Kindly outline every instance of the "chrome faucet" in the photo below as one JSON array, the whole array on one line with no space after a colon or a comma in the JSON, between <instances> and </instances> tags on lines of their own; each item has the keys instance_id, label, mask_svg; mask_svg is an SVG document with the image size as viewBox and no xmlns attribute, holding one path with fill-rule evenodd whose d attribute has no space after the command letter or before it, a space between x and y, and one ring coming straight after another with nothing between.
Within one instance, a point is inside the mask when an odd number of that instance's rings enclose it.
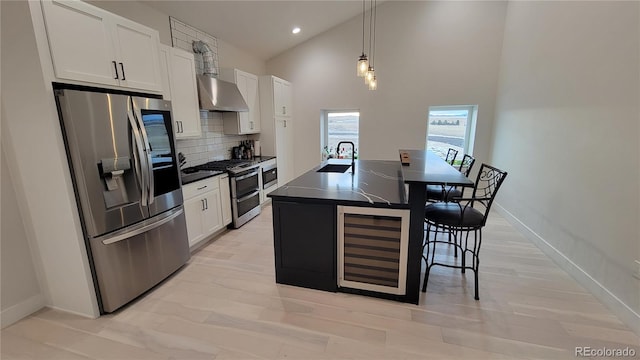
<instances>
[{"instance_id":1,"label":"chrome faucet","mask_svg":"<svg viewBox=\"0 0 640 360\"><path fill-rule=\"evenodd\" d=\"M353 142L349 141L340 141L337 146L337 154L339 158L340 149L340 145L344 143L345 144L351 144L352 148L352 152L351 157L352 161L351 164L352 170L352 174L356 173L355 172L355 145Z\"/></svg>"}]
</instances>

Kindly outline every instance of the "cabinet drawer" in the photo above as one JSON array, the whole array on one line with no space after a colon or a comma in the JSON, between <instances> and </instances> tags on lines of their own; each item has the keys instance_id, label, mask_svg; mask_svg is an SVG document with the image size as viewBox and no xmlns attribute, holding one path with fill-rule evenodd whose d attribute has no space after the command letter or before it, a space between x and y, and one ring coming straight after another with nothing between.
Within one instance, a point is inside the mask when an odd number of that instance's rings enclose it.
<instances>
[{"instance_id":1,"label":"cabinet drawer","mask_svg":"<svg viewBox=\"0 0 640 360\"><path fill-rule=\"evenodd\" d=\"M182 187L183 197L186 200L203 194L209 191L215 190L219 188L219 180L220 176L213 177L185 185Z\"/></svg>"}]
</instances>

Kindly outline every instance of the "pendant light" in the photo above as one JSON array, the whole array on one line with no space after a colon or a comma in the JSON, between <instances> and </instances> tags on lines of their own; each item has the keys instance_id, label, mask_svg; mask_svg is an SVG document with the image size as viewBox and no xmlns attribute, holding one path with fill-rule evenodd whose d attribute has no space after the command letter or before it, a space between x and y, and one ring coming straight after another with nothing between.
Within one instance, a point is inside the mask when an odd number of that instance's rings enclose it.
<instances>
[{"instance_id":1,"label":"pendant light","mask_svg":"<svg viewBox=\"0 0 640 360\"><path fill-rule=\"evenodd\" d=\"M367 72L369 66L368 64L368 60L367 56L364 51L365 47L365 1L367 0L363 0L363 9L362 32L362 52L358 60L357 65L357 77L364 77Z\"/></svg>"},{"instance_id":2,"label":"pendant light","mask_svg":"<svg viewBox=\"0 0 640 360\"><path fill-rule=\"evenodd\" d=\"M373 18L370 21L370 41L371 61L369 64L368 70L365 76L365 82L368 86L369 90L377 90L377 80L375 74L374 66L375 48L375 31L377 12L377 0L373 0L373 6L370 15Z\"/></svg>"}]
</instances>

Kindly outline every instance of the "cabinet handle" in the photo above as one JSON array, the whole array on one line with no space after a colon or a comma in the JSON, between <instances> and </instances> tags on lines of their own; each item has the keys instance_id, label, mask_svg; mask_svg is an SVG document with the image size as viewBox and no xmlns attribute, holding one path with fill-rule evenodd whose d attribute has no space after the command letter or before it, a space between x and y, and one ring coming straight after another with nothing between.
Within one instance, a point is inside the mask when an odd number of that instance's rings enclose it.
<instances>
[{"instance_id":1,"label":"cabinet handle","mask_svg":"<svg viewBox=\"0 0 640 360\"><path fill-rule=\"evenodd\" d=\"M282 106L282 113L283 115L286 114L286 107L284 106Z\"/></svg>"},{"instance_id":2,"label":"cabinet handle","mask_svg":"<svg viewBox=\"0 0 640 360\"><path fill-rule=\"evenodd\" d=\"M254 125L253 121L250 121L250 128L253 129L254 129Z\"/></svg>"},{"instance_id":3,"label":"cabinet handle","mask_svg":"<svg viewBox=\"0 0 640 360\"><path fill-rule=\"evenodd\" d=\"M202 199L201 198L202 207L202 211L205 211L205 203L204 201L206 200Z\"/></svg>"},{"instance_id":4,"label":"cabinet handle","mask_svg":"<svg viewBox=\"0 0 640 360\"><path fill-rule=\"evenodd\" d=\"M199 187L198 186L197 190L201 190L207 188L207 185L203 185L205 186Z\"/></svg>"},{"instance_id":5,"label":"cabinet handle","mask_svg":"<svg viewBox=\"0 0 640 360\"><path fill-rule=\"evenodd\" d=\"M205 210L208 209L208 199L205 198L204 200L205 204Z\"/></svg>"},{"instance_id":6,"label":"cabinet handle","mask_svg":"<svg viewBox=\"0 0 640 360\"><path fill-rule=\"evenodd\" d=\"M115 72L115 76L114 79L119 79L117 66L116 61L112 61L114 68Z\"/></svg>"},{"instance_id":7,"label":"cabinet handle","mask_svg":"<svg viewBox=\"0 0 640 360\"><path fill-rule=\"evenodd\" d=\"M124 67L122 62L119 63L122 71L122 80L126 80L125 75Z\"/></svg>"},{"instance_id":8,"label":"cabinet handle","mask_svg":"<svg viewBox=\"0 0 640 360\"><path fill-rule=\"evenodd\" d=\"M287 122L288 121L284 120L283 121L284 125L283 123L284 126L282 126L286 128L287 126Z\"/></svg>"},{"instance_id":9,"label":"cabinet handle","mask_svg":"<svg viewBox=\"0 0 640 360\"><path fill-rule=\"evenodd\" d=\"M176 121L177 129L177 133L181 133L183 132L182 127L181 121Z\"/></svg>"}]
</instances>

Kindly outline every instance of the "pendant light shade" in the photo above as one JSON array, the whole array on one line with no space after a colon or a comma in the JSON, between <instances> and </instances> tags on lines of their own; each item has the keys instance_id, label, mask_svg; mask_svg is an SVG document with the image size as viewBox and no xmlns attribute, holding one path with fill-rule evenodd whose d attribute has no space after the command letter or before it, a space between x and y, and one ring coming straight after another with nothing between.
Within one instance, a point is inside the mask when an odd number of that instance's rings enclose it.
<instances>
[{"instance_id":1,"label":"pendant light shade","mask_svg":"<svg viewBox=\"0 0 640 360\"><path fill-rule=\"evenodd\" d=\"M372 66L369 66L367 71L365 75L365 84L369 84L369 83L375 76L375 72Z\"/></svg>"},{"instance_id":2,"label":"pendant light shade","mask_svg":"<svg viewBox=\"0 0 640 360\"><path fill-rule=\"evenodd\" d=\"M359 58L357 65L357 76L362 77L364 77L367 72L369 65L367 56L363 53L362 54Z\"/></svg>"},{"instance_id":3,"label":"pendant light shade","mask_svg":"<svg viewBox=\"0 0 640 360\"><path fill-rule=\"evenodd\" d=\"M377 88L377 80L375 74L372 79L369 82L368 86L369 90L376 90Z\"/></svg>"}]
</instances>

